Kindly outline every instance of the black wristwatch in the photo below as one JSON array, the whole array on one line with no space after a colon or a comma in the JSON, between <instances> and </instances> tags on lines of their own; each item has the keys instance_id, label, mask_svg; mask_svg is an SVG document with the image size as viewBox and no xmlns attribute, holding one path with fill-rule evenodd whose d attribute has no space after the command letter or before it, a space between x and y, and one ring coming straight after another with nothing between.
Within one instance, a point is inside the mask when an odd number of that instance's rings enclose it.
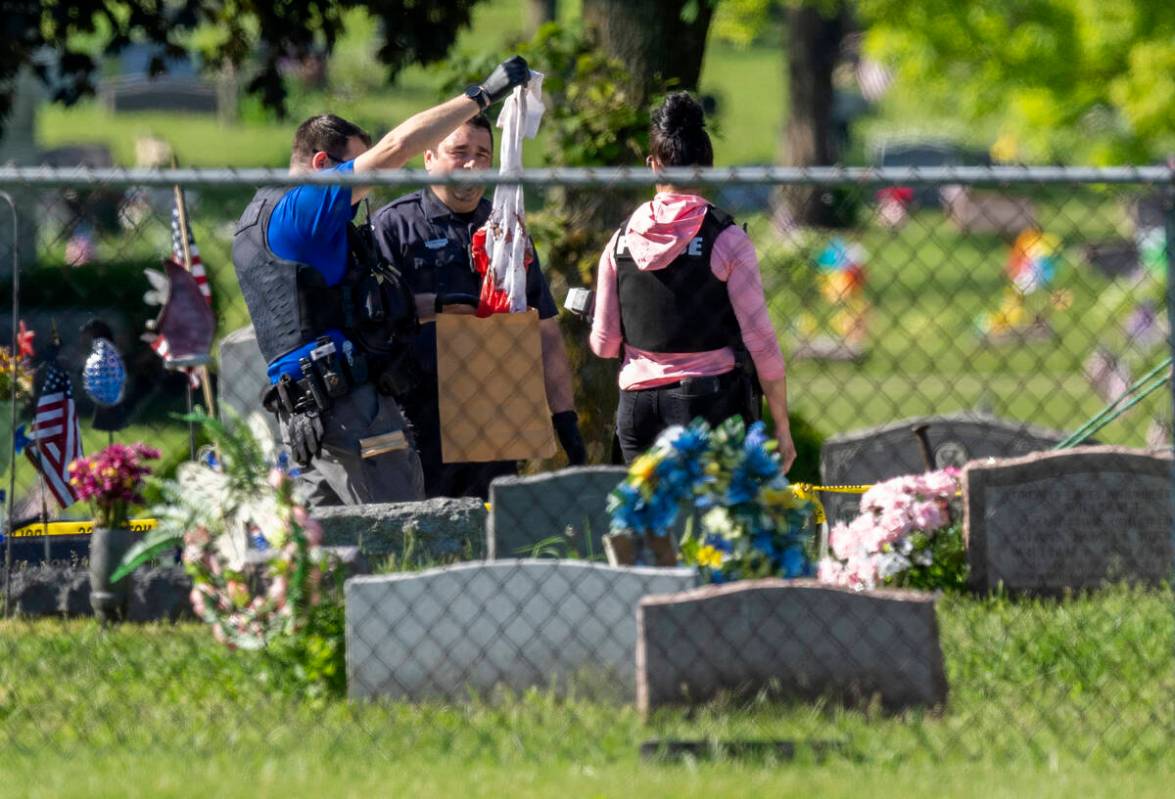
<instances>
[{"instance_id":1,"label":"black wristwatch","mask_svg":"<svg viewBox=\"0 0 1175 799\"><path fill-rule=\"evenodd\" d=\"M466 96L478 103L479 107L483 112L490 104L490 98L487 92L479 85L474 84L468 87L465 91Z\"/></svg>"}]
</instances>

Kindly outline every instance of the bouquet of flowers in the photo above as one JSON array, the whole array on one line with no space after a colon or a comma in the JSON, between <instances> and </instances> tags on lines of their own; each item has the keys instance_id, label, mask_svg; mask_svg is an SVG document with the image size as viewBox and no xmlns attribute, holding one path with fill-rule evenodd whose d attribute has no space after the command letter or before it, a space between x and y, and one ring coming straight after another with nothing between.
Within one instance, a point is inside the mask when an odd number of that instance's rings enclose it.
<instances>
[{"instance_id":1,"label":"bouquet of flowers","mask_svg":"<svg viewBox=\"0 0 1175 799\"><path fill-rule=\"evenodd\" d=\"M128 523L130 507L144 502L141 492L142 483L152 470L142 461L159 459L159 451L139 442L132 445L112 444L93 456L77 459L69 465L70 482L79 499L90 502L96 527L112 529L124 526Z\"/></svg>"},{"instance_id":2,"label":"bouquet of flowers","mask_svg":"<svg viewBox=\"0 0 1175 799\"><path fill-rule=\"evenodd\" d=\"M24 322L20 320L17 338L17 349L15 353L8 347L0 346L0 402L12 399L12 391L15 384L17 402L22 402L31 398L33 394L33 368L30 361L35 354L33 344L35 333L27 329Z\"/></svg>"},{"instance_id":3,"label":"bouquet of flowers","mask_svg":"<svg viewBox=\"0 0 1175 799\"><path fill-rule=\"evenodd\" d=\"M828 533L829 556L819 562L819 579L825 582L866 590L880 585L923 589L960 588L966 586L967 566L957 505L960 490L959 469L949 469L896 478L876 484L862 496L859 515L849 523L838 522Z\"/></svg>"},{"instance_id":4,"label":"bouquet of flowers","mask_svg":"<svg viewBox=\"0 0 1175 799\"><path fill-rule=\"evenodd\" d=\"M698 568L706 581L716 582L770 576L796 577L810 575L813 537L810 525L812 506L787 483L764 425L759 421L746 428L740 416L731 418L713 430L703 421L667 429L648 452L633 461L627 479L616 488L609 500L613 532L667 536L683 507L697 513L682 538L680 550L682 561Z\"/></svg>"}]
</instances>

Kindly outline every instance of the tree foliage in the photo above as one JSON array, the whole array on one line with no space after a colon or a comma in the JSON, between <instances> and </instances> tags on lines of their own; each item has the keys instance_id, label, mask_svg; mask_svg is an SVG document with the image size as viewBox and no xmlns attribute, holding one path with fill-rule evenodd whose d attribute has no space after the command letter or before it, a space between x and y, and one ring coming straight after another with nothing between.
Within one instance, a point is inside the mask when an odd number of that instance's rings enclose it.
<instances>
[{"instance_id":1,"label":"tree foliage","mask_svg":"<svg viewBox=\"0 0 1175 799\"><path fill-rule=\"evenodd\" d=\"M183 57L195 31L213 32L200 37L201 56L210 69L230 64L250 75L246 88L268 107L284 114L286 94L281 68L284 59L331 51L344 26L344 16L352 9L363 8L381 24L377 57L391 80L407 65L435 63L446 55L461 28L469 27L472 9L481 0L448 0L442 4L421 0L201 0L45 0L0 0L6 46L0 52L0 114L6 115L11 107L14 80L21 67L30 65L45 82L53 100L70 104L94 92L94 79L100 57L114 55L134 41L153 46L152 73L164 71L167 58Z\"/></svg>"},{"instance_id":2,"label":"tree foliage","mask_svg":"<svg viewBox=\"0 0 1175 799\"><path fill-rule=\"evenodd\" d=\"M896 70L898 92L916 93L918 104L969 123L989 122L998 136L997 154L1012 159L1102 163L1130 161L1154 156L1175 140L1175 20L1169 0L965 0L926 0L914 4L900 0L857 0L858 14L868 28L866 50Z\"/></svg>"}]
</instances>

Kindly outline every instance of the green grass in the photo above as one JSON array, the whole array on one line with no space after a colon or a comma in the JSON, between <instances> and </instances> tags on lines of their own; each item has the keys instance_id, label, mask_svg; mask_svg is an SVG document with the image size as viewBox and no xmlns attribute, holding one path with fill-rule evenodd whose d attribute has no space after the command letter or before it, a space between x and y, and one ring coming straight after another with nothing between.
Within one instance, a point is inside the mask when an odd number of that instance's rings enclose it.
<instances>
[{"instance_id":1,"label":"green grass","mask_svg":"<svg viewBox=\"0 0 1175 799\"><path fill-rule=\"evenodd\" d=\"M549 795L558 791L592 796L746 794L807 789L840 797L867 785L877 795L1097 795L1128 786L1132 793L1156 795L1169 778L1175 731L1175 621L1168 592L1113 589L1096 596L1059 602L947 597L940 601L940 628L951 694L942 714L911 712L897 716L811 704L718 702L693 713L662 711L644 724L632 708L534 692L518 697L456 705L353 702L300 698L285 691L263 657L220 649L201 626L100 628L89 622L0 623L0 737L6 748L2 791L15 795L180 795L215 790L218 795L276 795L313 786L344 796L379 787L412 794ZM719 741L781 739L838 742L842 750L819 763L805 750L795 762L729 757L703 763L641 762L636 751L642 740L697 737Z\"/></svg>"}]
</instances>

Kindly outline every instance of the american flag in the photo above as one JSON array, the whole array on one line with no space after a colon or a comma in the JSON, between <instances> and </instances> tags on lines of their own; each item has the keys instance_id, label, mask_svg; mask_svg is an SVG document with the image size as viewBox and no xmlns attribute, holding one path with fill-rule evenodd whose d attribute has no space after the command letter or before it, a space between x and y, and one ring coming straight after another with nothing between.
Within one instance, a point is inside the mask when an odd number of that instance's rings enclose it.
<instances>
[{"instance_id":1,"label":"american flag","mask_svg":"<svg viewBox=\"0 0 1175 799\"><path fill-rule=\"evenodd\" d=\"M31 444L25 448L26 455L44 479L45 484L60 506L66 508L78 499L69 482L68 466L72 461L83 456L82 444L77 414L69 377L54 359L45 363L41 368L45 370L36 407L35 421L31 429Z\"/></svg>"},{"instance_id":2,"label":"american flag","mask_svg":"<svg viewBox=\"0 0 1175 799\"><path fill-rule=\"evenodd\" d=\"M191 259L190 271L206 301L211 305L212 301L211 290L198 248L195 241L190 219L185 213L183 220L187 230L188 251ZM181 226L181 209L178 198L172 210L171 222L172 238L172 259L182 267L185 263L183 240L183 226ZM152 349L162 358L166 359L170 349L169 343L164 335L159 335L151 343ZM188 376L189 384L193 390L200 388L200 377L197 370L189 368L183 370Z\"/></svg>"},{"instance_id":3,"label":"american flag","mask_svg":"<svg viewBox=\"0 0 1175 799\"><path fill-rule=\"evenodd\" d=\"M188 247L191 258L191 265L190 270L202 294L210 306L212 302L211 291L191 226L190 219L185 218L184 222L187 228ZM183 233L181 223L181 210L177 201L172 211L171 227L172 231L173 258L177 264L184 265Z\"/></svg>"}]
</instances>

